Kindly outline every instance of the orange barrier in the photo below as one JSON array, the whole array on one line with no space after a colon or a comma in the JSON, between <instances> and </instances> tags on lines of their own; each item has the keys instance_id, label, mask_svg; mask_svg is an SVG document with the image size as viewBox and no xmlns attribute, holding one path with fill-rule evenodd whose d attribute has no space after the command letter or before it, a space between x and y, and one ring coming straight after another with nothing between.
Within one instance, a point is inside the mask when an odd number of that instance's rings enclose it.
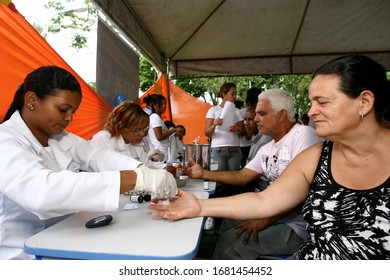
<instances>
[{"instance_id":1,"label":"orange barrier","mask_svg":"<svg viewBox=\"0 0 390 280\"><path fill-rule=\"evenodd\" d=\"M46 65L55 65L66 69L72 73L79 81L82 89L83 96L81 104L74 117L74 121L69 126L66 130L87 139L103 128L108 113L112 110L112 106L97 94L60 56L45 40L23 17L15 8L14 4L12 2L7 6L0 4L0 63L3 67L0 67L0 122L4 117L11 103L18 84L22 83L25 76L36 68Z\"/></svg>"},{"instance_id":2,"label":"orange barrier","mask_svg":"<svg viewBox=\"0 0 390 280\"><path fill-rule=\"evenodd\" d=\"M166 97L168 101L166 113L165 114L163 120L172 120L177 125L183 125L186 129L186 135L183 139L184 144L191 144L193 140L199 138L198 143L203 144L208 144L207 139L204 133L206 122L205 116L211 105L198 99L195 97L189 94L170 81L168 83L166 77L163 73L155 84L138 99L135 101L143 107L147 106L143 102L143 98L148 95L153 93L162 94Z\"/></svg>"}]
</instances>

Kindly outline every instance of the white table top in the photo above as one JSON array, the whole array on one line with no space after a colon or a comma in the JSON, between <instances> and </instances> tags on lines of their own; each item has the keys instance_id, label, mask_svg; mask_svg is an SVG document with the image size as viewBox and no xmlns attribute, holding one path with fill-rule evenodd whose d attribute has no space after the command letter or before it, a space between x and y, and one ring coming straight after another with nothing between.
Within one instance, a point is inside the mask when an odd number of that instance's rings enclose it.
<instances>
[{"instance_id":1,"label":"white table top","mask_svg":"<svg viewBox=\"0 0 390 280\"><path fill-rule=\"evenodd\" d=\"M207 190L204 189L204 180L202 179L188 179L186 185L178 189L185 191L203 191L209 193L209 195L214 194L216 191L216 182L212 181L209 181L209 189Z\"/></svg>"},{"instance_id":2,"label":"white table top","mask_svg":"<svg viewBox=\"0 0 390 280\"><path fill-rule=\"evenodd\" d=\"M174 259L193 259L197 252L203 225L203 217L173 221L151 216L151 210L147 209L148 203L136 203L139 209L129 210L123 210L123 206L130 202L130 196L122 194L120 210L116 212L80 212L29 238L25 243L25 251L29 254L47 257L77 259ZM98 228L87 229L84 224L92 218L109 213L113 216L113 220L109 225ZM208 192L193 192L198 198L208 199Z\"/></svg>"}]
</instances>

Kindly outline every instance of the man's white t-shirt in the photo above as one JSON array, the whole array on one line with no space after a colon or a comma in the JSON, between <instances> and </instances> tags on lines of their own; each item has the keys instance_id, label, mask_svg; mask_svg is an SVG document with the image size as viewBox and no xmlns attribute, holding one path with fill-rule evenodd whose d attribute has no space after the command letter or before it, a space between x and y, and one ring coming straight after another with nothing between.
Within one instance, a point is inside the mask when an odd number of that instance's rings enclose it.
<instances>
[{"instance_id":1,"label":"man's white t-shirt","mask_svg":"<svg viewBox=\"0 0 390 280\"><path fill-rule=\"evenodd\" d=\"M262 146L258 151L255 157L244 167L264 175L260 178L272 183L272 182L278 178L292 159L302 151L316 143L322 141L323 139L317 136L314 128L298 124L295 124L291 130L281 139L276 143L274 139ZM294 211L281 219L283 221L299 235L304 241L307 237L306 226L307 224L302 215Z\"/></svg>"},{"instance_id":2,"label":"man's white t-shirt","mask_svg":"<svg viewBox=\"0 0 390 280\"><path fill-rule=\"evenodd\" d=\"M298 124L295 124L291 130L281 139L276 143L274 139L262 146L258 151L256 156L244 167L264 175L264 179L271 182L278 178L292 159L302 151L316 143L323 140L315 134L315 130L310 127Z\"/></svg>"}]
</instances>

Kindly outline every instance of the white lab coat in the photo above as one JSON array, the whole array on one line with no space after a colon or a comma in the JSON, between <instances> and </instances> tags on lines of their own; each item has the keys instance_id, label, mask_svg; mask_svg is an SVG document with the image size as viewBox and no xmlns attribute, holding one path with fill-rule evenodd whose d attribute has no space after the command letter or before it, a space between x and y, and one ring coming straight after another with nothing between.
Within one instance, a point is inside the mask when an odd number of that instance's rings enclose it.
<instances>
[{"instance_id":1,"label":"white lab coat","mask_svg":"<svg viewBox=\"0 0 390 280\"><path fill-rule=\"evenodd\" d=\"M33 258L23 252L24 241L29 237L55 223L72 213L79 211L110 211L117 210L119 203L120 175L119 170L134 170L140 162L107 149L96 147L85 140L73 134L64 132L49 139L49 146L53 152L46 153L44 148L33 135L17 110L8 121L0 125L0 193L0 259L18 259Z\"/></svg>"},{"instance_id":2,"label":"white lab coat","mask_svg":"<svg viewBox=\"0 0 390 280\"><path fill-rule=\"evenodd\" d=\"M176 134L177 133L174 133L168 138L170 142L170 146L168 150L168 161L169 163L178 162L179 155L183 157L184 153L184 145L182 141L180 140Z\"/></svg>"},{"instance_id":3,"label":"white lab coat","mask_svg":"<svg viewBox=\"0 0 390 280\"><path fill-rule=\"evenodd\" d=\"M150 168L161 169L166 167L166 163L158 162L149 161L147 152L145 150L145 141L138 144L126 143L121 135L117 137L112 137L110 133L106 130L102 130L93 136L90 141L95 145L106 148L130 157L139 161L143 163ZM150 149L147 146L146 149Z\"/></svg>"}]
</instances>

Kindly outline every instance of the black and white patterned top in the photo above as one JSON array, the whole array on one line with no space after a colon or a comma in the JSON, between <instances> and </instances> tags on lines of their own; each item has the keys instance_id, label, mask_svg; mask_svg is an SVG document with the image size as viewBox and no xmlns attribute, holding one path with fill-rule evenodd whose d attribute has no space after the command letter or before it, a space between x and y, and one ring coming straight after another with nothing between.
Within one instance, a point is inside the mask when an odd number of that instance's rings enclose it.
<instances>
[{"instance_id":1,"label":"black and white patterned top","mask_svg":"<svg viewBox=\"0 0 390 280\"><path fill-rule=\"evenodd\" d=\"M309 238L295 255L295 259L390 259L390 177L382 184L370 190L353 190L340 185L332 178L330 167L333 142L325 141L323 148L320 161L315 174L314 180L311 185L309 195L303 206L303 215L308 223Z\"/></svg>"}]
</instances>

